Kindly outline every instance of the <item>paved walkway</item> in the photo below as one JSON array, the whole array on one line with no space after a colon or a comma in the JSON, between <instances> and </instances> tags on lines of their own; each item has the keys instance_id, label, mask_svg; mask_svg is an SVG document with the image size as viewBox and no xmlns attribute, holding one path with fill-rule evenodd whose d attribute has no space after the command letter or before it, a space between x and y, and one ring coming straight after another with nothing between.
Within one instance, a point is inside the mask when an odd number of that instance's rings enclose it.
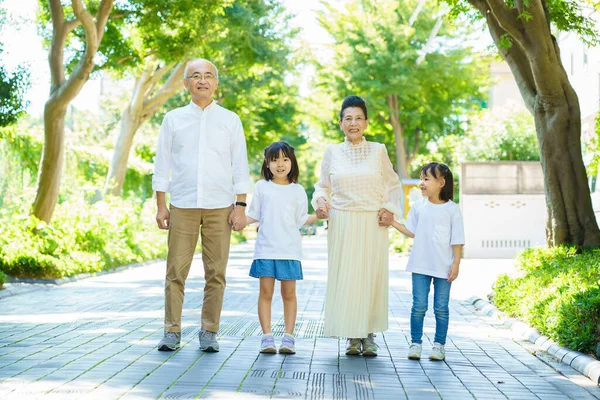
<instances>
[{"instance_id":1,"label":"paved walkway","mask_svg":"<svg viewBox=\"0 0 600 400\"><path fill-rule=\"evenodd\" d=\"M344 340L322 337L322 322L326 272L326 245L324 237L305 237L305 281L298 284L297 355L258 355L260 332L256 311L258 281L247 276L252 252L252 243L232 247L220 334L220 353L199 352L197 338L203 283L200 259L196 259L188 280L184 312L182 350L172 353L158 352L155 347L162 335L164 262L2 299L0 305L0 399L54 398L105 399L162 398L167 399L210 398L399 399L600 399L600 388L572 369L552 363L532 347L511 338L509 329L480 314L464 300L472 294L485 293L495 273L508 265L494 261L465 262L459 284L454 287L446 362L414 361L406 359L409 342L410 277L403 269L405 259L391 255L390 288L390 330L376 337L381 349L377 358L344 356ZM274 335L281 336L283 329L281 297L274 297ZM424 356L428 354L433 333L433 317L429 312L426 318Z\"/></svg>"}]
</instances>

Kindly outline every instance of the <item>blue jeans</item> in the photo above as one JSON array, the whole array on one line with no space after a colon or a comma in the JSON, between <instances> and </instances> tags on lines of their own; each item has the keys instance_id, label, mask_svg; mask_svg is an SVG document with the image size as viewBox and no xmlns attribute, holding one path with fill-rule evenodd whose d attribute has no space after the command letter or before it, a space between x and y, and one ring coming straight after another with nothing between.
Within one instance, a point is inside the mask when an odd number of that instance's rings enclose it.
<instances>
[{"instance_id":1,"label":"blue jeans","mask_svg":"<svg viewBox=\"0 0 600 400\"><path fill-rule=\"evenodd\" d=\"M413 303L411 311L410 327L412 343L422 344L423 328L424 319L428 306L428 298L432 279L434 288L434 311L436 323L434 343L435 342L445 345L449 322L449 303L451 283L444 279L416 273L412 273L412 285Z\"/></svg>"}]
</instances>

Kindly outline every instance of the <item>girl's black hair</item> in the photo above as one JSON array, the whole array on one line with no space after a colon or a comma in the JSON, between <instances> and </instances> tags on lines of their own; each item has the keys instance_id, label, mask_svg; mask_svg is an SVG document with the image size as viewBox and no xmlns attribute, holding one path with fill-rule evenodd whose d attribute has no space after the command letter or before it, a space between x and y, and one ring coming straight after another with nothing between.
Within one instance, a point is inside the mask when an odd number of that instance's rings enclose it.
<instances>
[{"instance_id":1,"label":"girl's black hair","mask_svg":"<svg viewBox=\"0 0 600 400\"><path fill-rule=\"evenodd\" d=\"M432 162L427 164L421 168L420 175L425 176L429 173L437 179L443 178L446 181L440 192L439 196L441 201L446 201L453 200L454 188L453 175L448 166L442 163Z\"/></svg>"},{"instance_id":2,"label":"girl's black hair","mask_svg":"<svg viewBox=\"0 0 600 400\"><path fill-rule=\"evenodd\" d=\"M367 107L365 101L361 98L357 96L349 96L344 99L344 100L341 107L340 114L340 121L341 121L343 117L343 113L346 108L355 107L361 108L363 110L365 117L365 119L368 119L367 111Z\"/></svg>"},{"instance_id":3,"label":"girl's black hair","mask_svg":"<svg viewBox=\"0 0 600 400\"><path fill-rule=\"evenodd\" d=\"M275 142L268 146L264 151L264 159L261 171L261 174L264 179L268 181L273 179L273 175L269 168L269 162L276 160L279 156L281 154L290 159L291 163L291 169L288 175L288 181L291 183L297 183L299 175L299 166L294 152L294 148L282 140L278 142Z\"/></svg>"}]
</instances>

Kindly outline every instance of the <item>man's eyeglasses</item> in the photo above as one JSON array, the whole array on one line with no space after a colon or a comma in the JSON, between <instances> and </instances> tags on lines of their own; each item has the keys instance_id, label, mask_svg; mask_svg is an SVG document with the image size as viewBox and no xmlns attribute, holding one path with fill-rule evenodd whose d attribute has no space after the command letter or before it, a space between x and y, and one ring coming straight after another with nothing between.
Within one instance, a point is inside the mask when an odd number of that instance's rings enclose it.
<instances>
[{"instance_id":1,"label":"man's eyeglasses","mask_svg":"<svg viewBox=\"0 0 600 400\"><path fill-rule=\"evenodd\" d=\"M205 79L203 80L210 81L216 79L216 77L214 74L210 73L204 73L204 74L196 72L190 76L185 77L188 79L199 80Z\"/></svg>"}]
</instances>

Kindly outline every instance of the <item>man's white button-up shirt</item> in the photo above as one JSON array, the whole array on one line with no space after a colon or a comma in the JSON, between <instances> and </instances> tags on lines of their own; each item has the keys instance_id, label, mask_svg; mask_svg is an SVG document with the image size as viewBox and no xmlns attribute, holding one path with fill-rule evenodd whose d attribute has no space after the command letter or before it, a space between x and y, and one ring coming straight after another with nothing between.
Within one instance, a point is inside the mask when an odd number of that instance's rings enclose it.
<instances>
[{"instance_id":1,"label":"man's white button-up shirt","mask_svg":"<svg viewBox=\"0 0 600 400\"><path fill-rule=\"evenodd\" d=\"M213 102L203 109L192 102L188 105L168 112L164 117L159 136L152 183L153 189L158 192L170 192L170 204L180 208L196 208L213 209L227 207L233 203L235 194L249 193L251 189L245 137L239 116Z\"/></svg>"}]
</instances>

